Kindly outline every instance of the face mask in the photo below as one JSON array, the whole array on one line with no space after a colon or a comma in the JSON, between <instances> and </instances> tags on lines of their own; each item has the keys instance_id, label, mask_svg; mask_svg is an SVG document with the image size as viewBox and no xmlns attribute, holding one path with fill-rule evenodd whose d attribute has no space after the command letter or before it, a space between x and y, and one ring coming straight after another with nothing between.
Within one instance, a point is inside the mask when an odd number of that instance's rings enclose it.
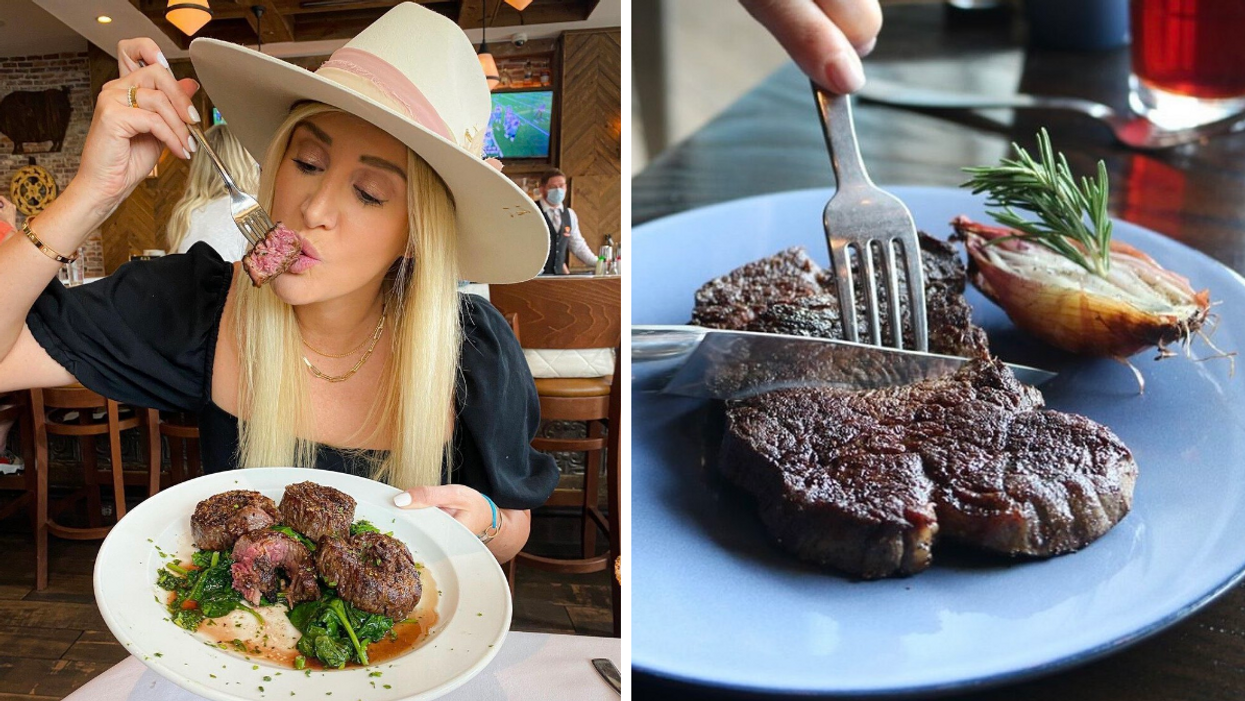
<instances>
[{"instance_id":1,"label":"face mask","mask_svg":"<svg viewBox=\"0 0 1245 701\"><path fill-rule=\"evenodd\" d=\"M551 205L558 206L563 202L565 194L565 188L554 188L548 190L545 198Z\"/></svg>"}]
</instances>

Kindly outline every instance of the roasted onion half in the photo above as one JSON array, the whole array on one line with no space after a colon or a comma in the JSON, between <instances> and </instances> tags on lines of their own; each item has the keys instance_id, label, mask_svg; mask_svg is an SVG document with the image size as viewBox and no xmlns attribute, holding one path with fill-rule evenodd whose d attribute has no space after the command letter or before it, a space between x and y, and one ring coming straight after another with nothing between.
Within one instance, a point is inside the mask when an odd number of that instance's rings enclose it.
<instances>
[{"instance_id":1,"label":"roasted onion half","mask_svg":"<svg viewBox=\"0 0 1245 701\"><path fill-rule=\"evenodd\" d=\"M1013 229L982 224L961 216L952 221L956 239L964 242L969 256L969 279L983 294L1001 307L1018 327L1053 345L1074 353L1123 360L1147 348L1157 347L1159 358L1175 355L1168 346L1187 343L1206 323L1211 305L1209 290L1194 291L1187 278L1165 269L1143 251L1113 240L1109 244L1110 267L1105 277L1096 274L1049 248L1026 241Z\"/></svg>"}]
</instances>

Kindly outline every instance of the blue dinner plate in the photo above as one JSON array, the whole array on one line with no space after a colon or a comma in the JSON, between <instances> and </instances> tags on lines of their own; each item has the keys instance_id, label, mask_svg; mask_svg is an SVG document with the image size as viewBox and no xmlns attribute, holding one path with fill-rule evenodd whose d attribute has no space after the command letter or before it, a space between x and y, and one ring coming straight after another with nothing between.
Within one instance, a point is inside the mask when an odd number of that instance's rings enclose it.
<instances>
[{"instance_id":1,"label":"blue dinner plate","mask_svg":"<svg viewBox=\"0 0 1245 701\"><path fill-rule=\"evenodd\" d=\"M1011 561L936 549L932 568L916 577L859 583L802 563L773 546L748 499L716 478L711 465L723 425L720 404L642 391L652 379L640 363L633 368L632 537L632 661L636 670L704 686L777 694L892 695L974 688L1035 676L1111 653L1184 618L1238 582L1245 567L1245 388L1224 359L1193 362L1183 356L1156 362L1145 352L1133 359L1148 382L1142 395L1129 368L1113 361L1077 358L1043 345L1014 328L1001 310L970 289L975 321L987 330L995 353L1007 360L1054 369L1061 375L1041 388L1050 408L1083 414L1112 428L1132 450L1140 469L1132 512L1108 534L1078 553L1038 561ZM753 198L695 210L636 227L633 242L633 321L646 324L687 323L695 290L707 280L792 245L803 245L824 265L828 264L820 214L831 192L817 189ZM1245 306L1245 280L1203 254L1143 228L1117 221L1115 237L1147 251L1163 265L1189 277L1195 289L1210 288L1223 321L1212 340L1224 350L1245 349L1245 330L1235 324ZM958 213L988 222L983 200L960 190L894 187L923 230L944 238ZM1195 355L1215 353L1198 340Z\"/></svg>"}]
</instances>

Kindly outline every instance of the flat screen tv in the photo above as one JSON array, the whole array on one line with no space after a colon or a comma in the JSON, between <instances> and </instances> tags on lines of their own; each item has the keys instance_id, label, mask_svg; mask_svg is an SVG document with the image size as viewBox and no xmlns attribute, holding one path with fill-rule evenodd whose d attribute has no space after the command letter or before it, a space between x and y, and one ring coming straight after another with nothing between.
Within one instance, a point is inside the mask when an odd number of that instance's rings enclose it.
<instances>
[{"instance_id":1,"label":"flat screen tv","mask_svg":"<svg viewBox=\"0 0 1245 701\"><path fill-rule=\"evenodd\" d=\"M492 92L492 109L484 142L484 156L506 160L525 159L548 159L550 155L550 138L552 122L553 90L538 90L514 92Z\"/></svg>"}]
</instances>

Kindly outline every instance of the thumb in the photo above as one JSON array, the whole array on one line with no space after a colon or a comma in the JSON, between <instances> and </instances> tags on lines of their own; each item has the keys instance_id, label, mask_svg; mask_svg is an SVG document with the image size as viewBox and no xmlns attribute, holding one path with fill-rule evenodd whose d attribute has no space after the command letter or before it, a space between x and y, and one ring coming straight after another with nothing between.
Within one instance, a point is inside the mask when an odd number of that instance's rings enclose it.
<instances>
[{"instance_id":1,"label":"thumb","mask_svg":"<svg viewBox=\"0 0 1245 701\"><path fill-rule=\"evenodd\" d=\"M777 2L773 0L741 0L746 10L771 33L806 74L818 84L836 94L847 94L860 89L866 82L858 52L840 27L815 3L803 2Z\"/></svg>"},{"instance_id":2,"label":"thumb","mask_svg":"<svg viewBox=\"0 0 1245 701\"><path fill-rule=\"evenodd\" d=\"M432 506L445 506L449 505L444 492L440 487L426 486L420 486L408 489L396 495L393 500L394 504L400 508L409 509L426 508Z\"/></svg>"}]
</instances>

